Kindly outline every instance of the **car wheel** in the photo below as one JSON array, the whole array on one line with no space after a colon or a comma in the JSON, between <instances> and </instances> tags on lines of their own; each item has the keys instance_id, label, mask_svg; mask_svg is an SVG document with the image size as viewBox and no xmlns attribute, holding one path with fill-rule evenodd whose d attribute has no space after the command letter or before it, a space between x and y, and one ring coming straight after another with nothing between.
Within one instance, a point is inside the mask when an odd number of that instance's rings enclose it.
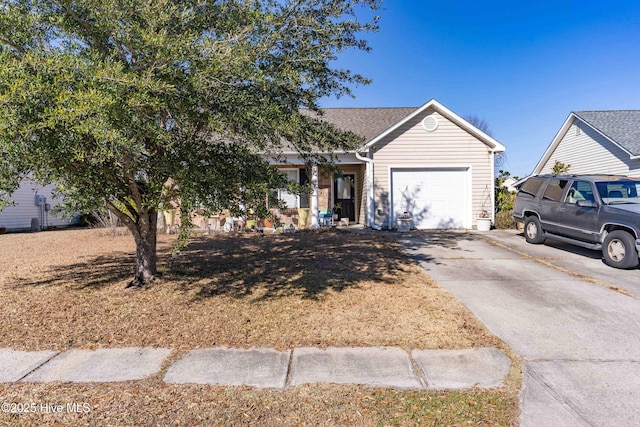
<instances>
[{"instance_id":1,"label":"car wheel","mask_svg":"<svg viewBox=\"0 0 640 427\"><path fill-rule=\"evenodd\" d=\"M613 267L623 269L628 269L636 267L640 262L637 251L635 247L635 240L633 236L627 232L619 230L617 230L608 234L605 238L602 252L606 263Z\"/></svg>"},{"instance_id":2,"label":"car wheel","mask_svg":"<svg viewBox=\"0 0 640 427\"><path fill-rule=\"evenodd\" d=\"M524 226L524 233L526 241L533 244L539 244L543 243L546 239L539 220L536 216L528 216L525 221Z\"/></svg>"}]
</instances>

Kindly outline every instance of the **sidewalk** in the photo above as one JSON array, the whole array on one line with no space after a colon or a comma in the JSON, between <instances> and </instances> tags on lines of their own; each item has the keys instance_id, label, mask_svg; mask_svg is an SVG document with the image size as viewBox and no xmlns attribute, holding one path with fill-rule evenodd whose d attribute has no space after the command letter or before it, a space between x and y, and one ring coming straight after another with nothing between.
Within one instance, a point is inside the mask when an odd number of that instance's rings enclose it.
<instances>
[{"instance_id":1,"label":"sidewalk","mask_svg":"<svg viewBox=\"0 0 640 427\"><path fill-rule=\"evenodd\" d=\"M214 348L193 350L184 353L162 373L165 383L178 384L193 383L275 389L284 389L311 383L355 384L407 390L489 388L501 385L510 368L510 359L496 348L479 348L460 350L414 350L409 353L396 347L338 348L330 347L326 349L304 347L285 351L270 349L240 349ZM5 348L0 350L0 383L21 382L113 382L139 380L160 373L164 362L174 352L169 349L147 348L123 348L88 350L74 349L60 353L53 351L24 352Z\"/></svg>"}]
</instances>

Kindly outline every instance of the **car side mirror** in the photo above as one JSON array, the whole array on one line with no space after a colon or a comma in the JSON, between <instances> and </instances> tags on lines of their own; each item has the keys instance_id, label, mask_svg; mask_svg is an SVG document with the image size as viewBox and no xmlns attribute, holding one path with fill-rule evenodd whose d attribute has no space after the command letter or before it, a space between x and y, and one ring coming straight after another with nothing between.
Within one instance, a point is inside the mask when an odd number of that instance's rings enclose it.
<instances>
[{"instance_id":1,"label":"car side mirror","mask_svg":"<svg viewBox=\"0 0 640 427\"><path fill-rule=\"evenodd\" d=\"M576 204L578 207L593 208L597 206L596 202L589 200L578 200Z\"/></svg>"}]
</instances>

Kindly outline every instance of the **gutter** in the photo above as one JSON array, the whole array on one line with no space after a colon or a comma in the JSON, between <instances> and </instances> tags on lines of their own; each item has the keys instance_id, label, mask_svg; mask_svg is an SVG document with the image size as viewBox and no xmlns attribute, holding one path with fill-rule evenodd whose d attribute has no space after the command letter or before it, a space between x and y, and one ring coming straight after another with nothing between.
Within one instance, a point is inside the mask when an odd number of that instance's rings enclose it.
<instances>
[{"instance_id":1,"label":"gutter","mask_svg":"<svg viewBox=\"0 0 640 427\"><path fill-rule=\"evenodd\" d=\"M374 196L373 173L373 169L374 163L373 159L367 157L363 157L358 151L355 151L355 155L357 159L366 163L366 167L367 191L367 212L366 225L375 230L380 231L382 230L382 227L375 224L375 215L373 209L374 205L373 194Z\"/></svg>"}]
</instances>

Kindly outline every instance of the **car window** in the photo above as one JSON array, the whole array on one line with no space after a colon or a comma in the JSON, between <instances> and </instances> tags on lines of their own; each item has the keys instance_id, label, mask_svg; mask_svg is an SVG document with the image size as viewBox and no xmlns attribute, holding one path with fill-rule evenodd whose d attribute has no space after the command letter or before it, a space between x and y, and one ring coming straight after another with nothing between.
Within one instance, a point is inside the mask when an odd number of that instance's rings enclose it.
<instances>
[{"instance_id":1,"label":"car window","mask_svg":"<svg viewBox=\"0 0 640 427\"><path fill-rule=\"evenodd\" d=\"M535 196L544 181L544 179L536 177L534 177L527 179L520 188L520 194L527 194L533 196Z\"/></svg>"},{"instance_id":2,"label":"car window","mask_svg":"<svg viewBox=\"0 0 640 427\"><path fill-rule=\"evenodd\" d=\"M549 182L545 190L543 197L545 199L559 202L561 200L563 192L568 183L568 180L555 178L552 178Z\"/></svg>"},{"instance_id":3,"label":"car window","mask_svg":"<svg viewBox=\"0 0 640 427\"><path fill-rule=\"evenodd\" d=\"M595 199L592 187L590 183L586 181L574 181L566 196L565 202L571 204L575 204L581 200L595 201Z\"/></svg>"},{"instance_id":4,"label":"car window","mask_svg":"<svg viewBox=\"0 0 640 427\"><path fill-rule=\"evenodd\" d=\"M603 202L607 204L617 204L640 203L640 183L637 181L627 181L620 180L616 181L602 182L595 183Z\"/></svg>"}]
</instances>

